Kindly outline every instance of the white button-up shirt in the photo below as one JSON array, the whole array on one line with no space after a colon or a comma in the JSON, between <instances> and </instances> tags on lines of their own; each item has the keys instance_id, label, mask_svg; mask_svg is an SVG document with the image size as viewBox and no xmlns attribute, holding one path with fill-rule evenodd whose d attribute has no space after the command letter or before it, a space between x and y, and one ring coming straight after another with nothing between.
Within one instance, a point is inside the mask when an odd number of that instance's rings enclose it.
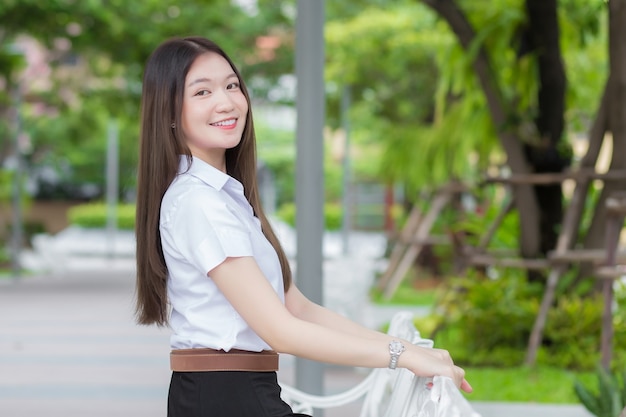
<instances>
[{"instance_id":1,"label":"white button-up shirt","mask_svg":"<svg viewBox=\"0 0 626 417\"><path fill-rule=\"evenodd\" d=\"M253 256L267 279L284 302L282 273L277 254L262 232L260 222L253 214L253 210L244 195L242 183L196 157L189 167L186 157L181 156L178 174L162 198L160 217L160 230L162 247L168 270L168 295L171 306L170 326L172 330L171 349L199 348L203 347L228 350L234 348L252 351L271 349L247 324L223 295L210 277L209 272L229 257Z\"/></svg>"}]
</instances>

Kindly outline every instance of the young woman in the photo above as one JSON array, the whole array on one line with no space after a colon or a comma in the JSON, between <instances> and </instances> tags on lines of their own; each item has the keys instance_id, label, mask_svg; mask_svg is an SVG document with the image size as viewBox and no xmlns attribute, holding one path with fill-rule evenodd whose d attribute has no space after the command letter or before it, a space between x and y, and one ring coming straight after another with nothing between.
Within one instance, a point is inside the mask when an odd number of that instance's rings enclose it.
<instances>
[{"instance_id":1,"label":"young woman","mask_svg":"<svg viewBox=\"0 0 626 417\"><path fill-rule=\"evenodd\" d=\"M191 37L167 40L156 49L148 60L144 75L136 225L137 247L137 317L140 324L168 325L171 329L171 365L173 370L168 400L168 416L267 417L294 416L290 407L281 400L276 375L279 351L318 361L358 367L404 367L421 376L445 375L452 378L462 390L471 391L462 369L454 365L447 351L417 347L408 342L360 326L308 300L293 283L287 259L262 210L257 186L255 136L248 92L235 65L218 45L204 38Z\"/></svg>"}]
</instances>

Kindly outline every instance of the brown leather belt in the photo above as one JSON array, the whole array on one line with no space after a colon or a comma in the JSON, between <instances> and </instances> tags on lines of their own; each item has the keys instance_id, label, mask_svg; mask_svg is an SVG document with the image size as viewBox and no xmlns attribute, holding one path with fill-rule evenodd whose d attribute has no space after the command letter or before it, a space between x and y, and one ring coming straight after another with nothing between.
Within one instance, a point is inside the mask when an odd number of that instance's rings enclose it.
<instances>
[{"instance_id":1,"label":"brown leather belt","mask_svg":"<svg viewBox=\"0 0 626 417\"><path fill-rule=\"evenodd\" d=\"M278 370L279 356L275 351L267 351L255 352L233 349L227 352L221 350L217 350L205 348L197 348L193 349L184 349L172 350L170 354L170 363L172 371L183 372L222 371L244 371L267 372Z\"/></svg>"}]
</instances>

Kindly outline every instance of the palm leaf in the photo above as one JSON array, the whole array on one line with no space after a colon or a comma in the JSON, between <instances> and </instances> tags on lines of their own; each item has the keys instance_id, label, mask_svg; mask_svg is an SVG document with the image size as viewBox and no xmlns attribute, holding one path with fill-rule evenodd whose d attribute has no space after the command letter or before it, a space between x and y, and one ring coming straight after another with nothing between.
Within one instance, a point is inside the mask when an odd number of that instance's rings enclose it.
<instances>
[{"instance_id":1,"label":"palm leaf","mask_svg":"<svg viewBox=\"0 0 626 417\"><path fill-rule=\"evenodd\" d=\"M599 398L586 387L580 381L576 381L574 385L574 389L577 396L585 408L594 415L599 416L600 409Z\"/></svg>"}]
</instances>

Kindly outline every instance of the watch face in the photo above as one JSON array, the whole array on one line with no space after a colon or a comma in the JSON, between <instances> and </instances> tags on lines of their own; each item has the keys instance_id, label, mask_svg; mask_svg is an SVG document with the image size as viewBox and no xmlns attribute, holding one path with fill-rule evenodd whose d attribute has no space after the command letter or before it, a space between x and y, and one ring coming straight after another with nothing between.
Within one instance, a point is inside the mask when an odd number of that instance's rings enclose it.
<instances>
[{"instance_id":1,"label":"watch face","mask_svg":"<svg viewBox=\"0 0 626 417\"><path fill-rule=\"evenodd\" d=\"M398 354L404 351L404 347L401 342L395 340L391 342L389 346L390 348L390 352L394 354Z\"/></svg>"}]
</instances>

